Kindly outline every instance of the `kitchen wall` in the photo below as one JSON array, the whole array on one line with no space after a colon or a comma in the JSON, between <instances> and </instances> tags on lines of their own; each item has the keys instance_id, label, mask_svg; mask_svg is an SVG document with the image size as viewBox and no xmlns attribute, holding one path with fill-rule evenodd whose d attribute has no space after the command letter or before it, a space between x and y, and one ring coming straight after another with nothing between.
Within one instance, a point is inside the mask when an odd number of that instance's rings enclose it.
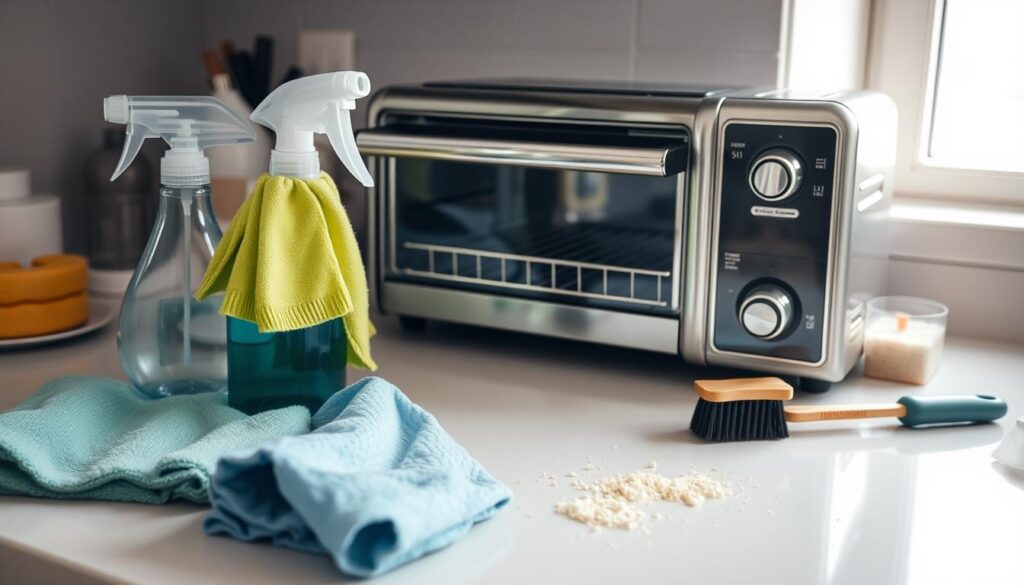
<instances>
[{"instance_id":1,"label":"kitchen wall","mask_svg":"<svg viewBox=\"0 0 1024 585\"><path fill-rule=\"evenodd\" d=\"M81 179L83 159L99 144L102 127L101 98L114 93L192 94L208 91L197 54L227 38L248 49L255 34L271 34L277 41L276 76L296 60L298 32L305 29L347 29L355 31L357 66L369 72L375 86L430 79L493 76L530 76L735 84L774 84L776 77L783 0L297 0L0 0L0 138L0 166L31 167L35 192L60 194L63 198L66 248L83 253L86 247ZM146 146L154 165L162 147L154 143Z\"/></svg>"},{"instance_id":2,"label":"kitchen wall","mask_svg":"<svg viewBox=\"0 0 1024 585\"><path fill-rule=\"evenodd\" d=\"M490 76L536 76L625 80L703 82L722 84L774 84L777 70L782 0L439 0L425 1L379 0L300 0L292 2L229 0L204 1L205 40L211 47L226 37L248 45L256 33L272 34L278 41L277 74L296 58L298 31L306 29L349 29L356 32L357 66L369 73L375 86L432 79Z\"/></svg>"},{"instance_id":3,"label":"kitchen wall","mask_svg":"<svg viewBox=\"0 0 1024 585\"><path fill-rule=\"evenodd\" d=\"M356 67L369 73L374 87L431 80L510 76L704 83L731 85L774 85L777 75L783 0L298 0L287 2L268 0L208 0L203 3L206 46L214 47L227 38L241 48L251 48L255 34L269 34L276 39L274 80L281 77L289 65L298 61L298 37L301 30L344 29L356 32ZM360 189L346 173L340 173L340 186L359 232L365 208ZM365 107L361 105L352 119L357 128L365 124Z\"/></svg>"},{"instance_id":4,"label":"kitchen wall","mask_svg":"<svg viewBox=\"0 0 1024 585\"><path fill-rule=\"evenodd\" d=\"M824 83L854 86L863 75L865 35L871 0L834 0L826 10L818 0L90 0L0 0L0 166L27 166L33 171L34 191L63 197L66 248L76 252L85 252L85 206L82 199L82 165L88 153L99 145L102 127L101 99L113 93L197 94L208 91L198 52L227 39L247 49L257 33L276 38L275 79L296 59L300 30L347 29L356 33L356 66L369 72L375 87L434 79L492 76L531 76L725 84L785 84L811 87ZM925 282L949 293L947 301L958 307L950 328L968 334L1020 340L1021 330L1016 321L1000 320L994 312L972 315L983 306L964 286L949 286L943 274L920 273L927 264L905 253L909 235L894 243L893 290L911 294L929 294ZM164 147L150 140L145 149L154 165ZM366 107L361 106L354 120L361 127ZM352 217L361 217L357 204Z\"/></svg>"},{"instance_id":5,"label":"kitchen wall","mask_svg":"<svg viewBox=\"0 0 1024 585\"><path fill-rule=\"evenodd\" d=\"M82 197L82 166L87 154L100 145L103 126L102 97L119 93L195 93L207 91L196 54L202 45L202 3L198 0L104 0L100 1L0 0L0 166L30 167L35 192L58 194L62 197L66 248L73 251L85 251L85 224Z\"/></svg>"}]
</instances>

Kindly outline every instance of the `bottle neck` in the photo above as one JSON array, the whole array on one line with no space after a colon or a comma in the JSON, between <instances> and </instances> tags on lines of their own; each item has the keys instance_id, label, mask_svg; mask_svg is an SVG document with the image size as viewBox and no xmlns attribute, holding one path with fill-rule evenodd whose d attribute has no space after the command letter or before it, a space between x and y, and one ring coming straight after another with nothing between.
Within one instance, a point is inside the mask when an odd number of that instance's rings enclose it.
<instances>
[{"instance_id":1,"label":"bottle neck","mask_svg":"<svg viewBox=\"0 0 1024 585\"><path fill-rule=\"evenodd\" d=\"M178 150L172 148L166 151L160 162L161 174L161 184L174 187L187 188L194 188L204 185L208 185L210 181L210 168L209 161L201 150ZM181 139L173 139L177 141Z\"/></svg>"},{"instance_id":2,"label":"bottle neck","mask_svg":"<svg viewBox=\"0 0 1024 585\"><path fill-rule=\"evenodd\" d=\"M160 189L160 193L163 198L183 199L190 198L201 198L209 200L210 188L209 184L191 186L169 185L161 182Z\"/></svg>"},{"instance_id":3,"label":"bottle neck","mask_svg":"<svg viewBox=\"0 0 1024 585\"><path fill-rule=\"evenodd\" d=\"M160 204L158 213L172 213L185 212L190 214L195 213L202 215L213 215L213 211L209 185L193 186L186 187L162 184L160 190Z\"/></svg>"},{"instance_id":4,"label":"bottle neck","mask_svg":"<svg viewBox=\"0 0 1024 585\"><path fill-rule=\"evenodd\" d=\"M273 176L282 176L305 179L319 179L320 173L319 157L316 151L290 151L273 149L271 153L269 174Z\"/></svg>"},{"instance_id":5,"label":"bottle neck","mask_svg":"<svg viewBox=\"0 0 1024 585\"><path fill-rule=\"evenodd\" d=\"M160 203L158 211L158 222L163 221L184 221L191 225L191 228L208 234L205 238L214 246L220 240L222 233L217 221L212 205L209 185L192 186L188 187L161 185L160 192Z\"/></svg>"}]
</instances>

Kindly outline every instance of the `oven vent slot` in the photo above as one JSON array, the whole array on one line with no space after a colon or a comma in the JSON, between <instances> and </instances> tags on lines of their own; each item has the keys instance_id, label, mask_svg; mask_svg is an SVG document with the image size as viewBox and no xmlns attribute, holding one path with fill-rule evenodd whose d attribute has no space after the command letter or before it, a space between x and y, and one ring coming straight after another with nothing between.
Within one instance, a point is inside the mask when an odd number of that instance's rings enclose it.
<instances>
[{"instance_id":1,"label":"oven vent slot","mask_svg":"<svg viewBox=\"0 0 1024 585\"><path fill-rule=\"evenodd\" d=\"M663 286L671 277L671 272L515 254L459 247L411 242L404 242L404 248L425 255L426 261L422 268L403 268L405 274L426 278L529 291L661 307L668 306L668 300L662 297Z\"/></svg>"},{"instance_id":2,"label":"oven vent slot","mask_svg":"<svg viewBox=\"0 0 1024 585\"><path fill-rule=\"evenodd\" d=\"M852 309L848 311L848 342L855 345L860 343L864 330L865 314L864 316L865 306L864 302L858 302Z\"/></svg>"},{"instance_id":3,"label":"oven vent slot","mask_svg":"<svg viewBox=\"0 0 1024 585\"><path fill-rule=\"evenodd\" d=\"M877 173L859 183L856 206L857 212L864 212L872 207L884 199L884 185L885 177L884 173Z\"/></svg>"}]
</instances>

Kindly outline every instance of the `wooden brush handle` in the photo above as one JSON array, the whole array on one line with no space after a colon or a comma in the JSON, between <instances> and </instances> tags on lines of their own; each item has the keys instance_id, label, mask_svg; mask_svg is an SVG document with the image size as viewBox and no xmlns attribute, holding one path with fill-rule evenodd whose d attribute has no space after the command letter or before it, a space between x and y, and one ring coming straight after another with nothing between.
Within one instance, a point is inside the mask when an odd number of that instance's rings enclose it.
<instances>
[{"instance_id":1,"label":"wooden brush handle","mask_svg":"<svg viewBox=\"0 0 1024 585\"><path fill-rule=\"evenodd\" d=\"M787 422L806 422L830 420L877 418L895 417L899 418L906 415L906 407L901 404L886 403L884 404L856 404L834 405L790 405L784 407L785 418Z\"/></svg>"}]
</instances>

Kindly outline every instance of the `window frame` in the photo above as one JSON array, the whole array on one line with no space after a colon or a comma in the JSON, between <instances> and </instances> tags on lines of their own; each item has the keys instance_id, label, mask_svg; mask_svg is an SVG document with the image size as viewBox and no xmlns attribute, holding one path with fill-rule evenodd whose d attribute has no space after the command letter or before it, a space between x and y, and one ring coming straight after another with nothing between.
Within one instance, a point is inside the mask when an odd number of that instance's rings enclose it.
<instances>
[{"instance_id":1,"label":"window frame","mask_svg":"<svg viewBox=\"0 0 1024 585\"><path fill-rule=\"evenodd\" d=\"M895 179L897 195L972 203L997 203L1024 208L1024 172L976 169L957 167L928 156L931 125L939 63L942 23L946 0L875 0L872 7L871 35L866 80L868 87L887 93L896 103L900 114ZM983 92L979 97L979 107L983 106Z\"/></svg>"}]
</instances>

